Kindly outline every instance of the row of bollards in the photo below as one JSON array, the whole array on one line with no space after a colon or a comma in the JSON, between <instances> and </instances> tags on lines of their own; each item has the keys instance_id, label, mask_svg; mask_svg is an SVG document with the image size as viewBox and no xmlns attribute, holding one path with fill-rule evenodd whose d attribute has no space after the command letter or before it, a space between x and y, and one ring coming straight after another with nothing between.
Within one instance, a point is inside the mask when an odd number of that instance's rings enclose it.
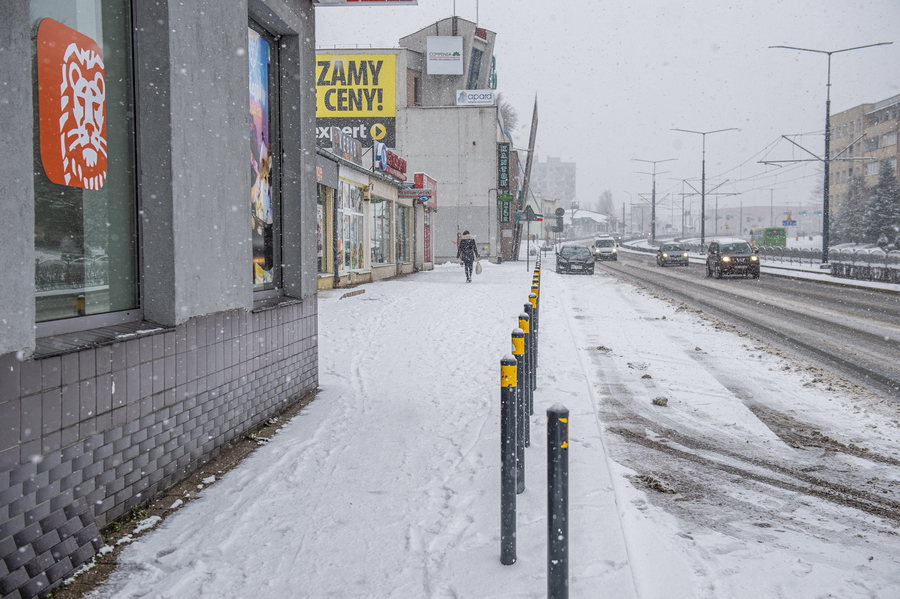
<instances>
[{"instance_id":1,"label":"row of bollards","mask_svg":"<svg viewBox=\"0 0 900 599\"><path fill-rule=\"evenodd\" d=\"M516 495L525 491L525 449L530 446L529 416L534 414L534 396L538 358L540 275L540 258L535 266L530 295L511 337L513 355L504 357L501 363L501 564L510 565L516 563ZM547 472L548 528L548 597L555 599L568 599L568 409L558 404L547 410L548 434Z\"/></svg>"}]
</instances>

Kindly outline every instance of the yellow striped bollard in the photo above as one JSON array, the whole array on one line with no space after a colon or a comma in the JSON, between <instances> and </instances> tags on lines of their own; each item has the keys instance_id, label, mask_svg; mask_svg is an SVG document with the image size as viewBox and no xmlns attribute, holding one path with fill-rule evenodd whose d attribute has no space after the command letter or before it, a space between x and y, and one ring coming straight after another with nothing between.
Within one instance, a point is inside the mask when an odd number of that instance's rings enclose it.
<instances>
[{"instance_id":1,"label":"yellow striped bollard","mask_svg":"<svg viewBox=\"0 0 900 599\"><path fill-rule=\"evenodd\" d=\"M517 476L516 451L516 397L517 361L513 356L505 356L501 361L501 517L501 564L510 565L516 562L516 480Z\"/></svg>"}]
</instances>

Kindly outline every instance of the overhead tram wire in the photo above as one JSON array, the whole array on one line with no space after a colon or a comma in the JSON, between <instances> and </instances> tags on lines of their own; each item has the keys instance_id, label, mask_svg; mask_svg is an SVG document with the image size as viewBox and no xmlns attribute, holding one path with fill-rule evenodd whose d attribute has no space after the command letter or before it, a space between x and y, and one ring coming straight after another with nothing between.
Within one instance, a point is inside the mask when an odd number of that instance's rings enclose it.
<instances>
[{"instance_id":1,"label":"overhead tram wire","mask_svg":"<svg viewBox=\"0 0 900 599\"><path fill-rule=\"evenodd\" d=\"M738 195L769 189L774 186L801 181L807 179L822 176L817 172L810 172L789 178L785 177L800 171L806 170L808 165L804 163L796 163L791 165L746 176L728 182ZM723 178L734 171L754 162L755 158L768 157L775 149L778 144L783 141L784 136L780 136L739 164L724 171L718 175L709 177L709 179L718 179ZM812 135L822 135L820 131L794 134L790 137L800 137ZM660 192L664 194L669 193L678 186L673 183L673 186ZM738 191L740 184L752 184L752 187ZM755 160L757 164L761 160Z\"/></svg>"},{"instance_id":2,"label":"overhead tram wire","mask_svg":"<svg viewBox=\"0 0 900 599\"><path fill-rule=\"evenodd\" d=\"M774 185L779 185L785 183L790 183L812 177L820 176L820 173L811 173L789 179L784 179L784 176L795 171L805 169L807 165L799 163L773 170L770 170L734 180L730 182L735 185L747 182L755 182L764 181L767 179L776 179L769 183L740 192L745 193L762 189L766 189ZM740 164L736 166L724 171L719 175L711 178L720 178L746 165L762 154L768 155L784 137L780 137L771 142L765 147ZM795 134L799 136L821 134L817 132Z\"/></svg>"}]
</instances>

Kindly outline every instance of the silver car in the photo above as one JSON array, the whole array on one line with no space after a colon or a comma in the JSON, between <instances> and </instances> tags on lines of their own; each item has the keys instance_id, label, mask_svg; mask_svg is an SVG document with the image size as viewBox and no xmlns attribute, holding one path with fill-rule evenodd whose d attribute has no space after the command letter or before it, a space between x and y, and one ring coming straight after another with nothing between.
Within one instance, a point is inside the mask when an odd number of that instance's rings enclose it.
<instances>
[{"instance_id":1,"label":"silver car","mask_svg":"<svg viewBox=\"0 0 900 599\"><path fill-rule=\"evenodd\" d=\"M673 242L662 244L657 251L656 262L658 266L678 265L685 266L689 266L689 255L686 247L682 243Z\"/></svg>"}]
</instances>

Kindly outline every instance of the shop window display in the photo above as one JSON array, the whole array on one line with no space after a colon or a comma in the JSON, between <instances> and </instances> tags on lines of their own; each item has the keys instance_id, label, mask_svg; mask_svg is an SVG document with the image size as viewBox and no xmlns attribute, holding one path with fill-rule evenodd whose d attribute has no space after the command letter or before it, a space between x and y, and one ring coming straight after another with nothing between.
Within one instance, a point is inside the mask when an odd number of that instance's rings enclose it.
<instances>
[{"instance_id":1,"label":"shop window display","mask_svg":"<svg viewBox=\"0 0 900 599\"><path fill-rule=\"evenodd\" d=\"M364 269L364 261L363 238L364 233L363 208L363 188L358 184L342 179L339 183L339 192L340 205L339 209L340 229L340 236L338 242L339 263L343 272Z\"/></svg>"},{"instance_id":2,"label":"shop window display","mask_svg":"<svg viewBox=\"0 0 900 599\"><path fill-rule=\"evenodd\" d=\"M410 249L411 239L409 217L411 210L406 206L398 204L396 212L397 233L396 248L396 257L398 262L407 262L411 261Z\"/></svg>"},{"instance_id":3,"label":"shop window display","mask_svg":"<svg viewBox=\"0 0 900 599\"><path fill-rule=\"evenodd\" d=\"M253 279L254 291L270 290L276 288L279 277L280 249L278 230L279 207L278 170L278 128L276 107L277 89L277 45L273 37L251 22L248 32L250 134L250 161L251 179L250 200L253 253Z\"/></svg>"},{"instance_id":4,"label":"shop window display","mask_svg":"<svg viewBox=\"0 0 900 599\"><path fill-rule=\"evenodd\" d=\"M393 202L383 201L377 201L373 200L371 207L372 222L371 237L371 244L372 264L383 264L392 262L390 249L391 245L391 212L390 207Z\"/></svg>"},{"instance_id":5,"label":"shop window display","mask_svg":"<svg viewBox=\"0 0 900 599\"><path fill-rule=\"evenodd\" d=\"M40 322L133 309L138 306L133 82L130 25L130 4L126 1L51 2L46 0L32 0L29 5L32 22L35 81L34 106L35 296L36 320Z\"/></svg>"}]
</instances>

